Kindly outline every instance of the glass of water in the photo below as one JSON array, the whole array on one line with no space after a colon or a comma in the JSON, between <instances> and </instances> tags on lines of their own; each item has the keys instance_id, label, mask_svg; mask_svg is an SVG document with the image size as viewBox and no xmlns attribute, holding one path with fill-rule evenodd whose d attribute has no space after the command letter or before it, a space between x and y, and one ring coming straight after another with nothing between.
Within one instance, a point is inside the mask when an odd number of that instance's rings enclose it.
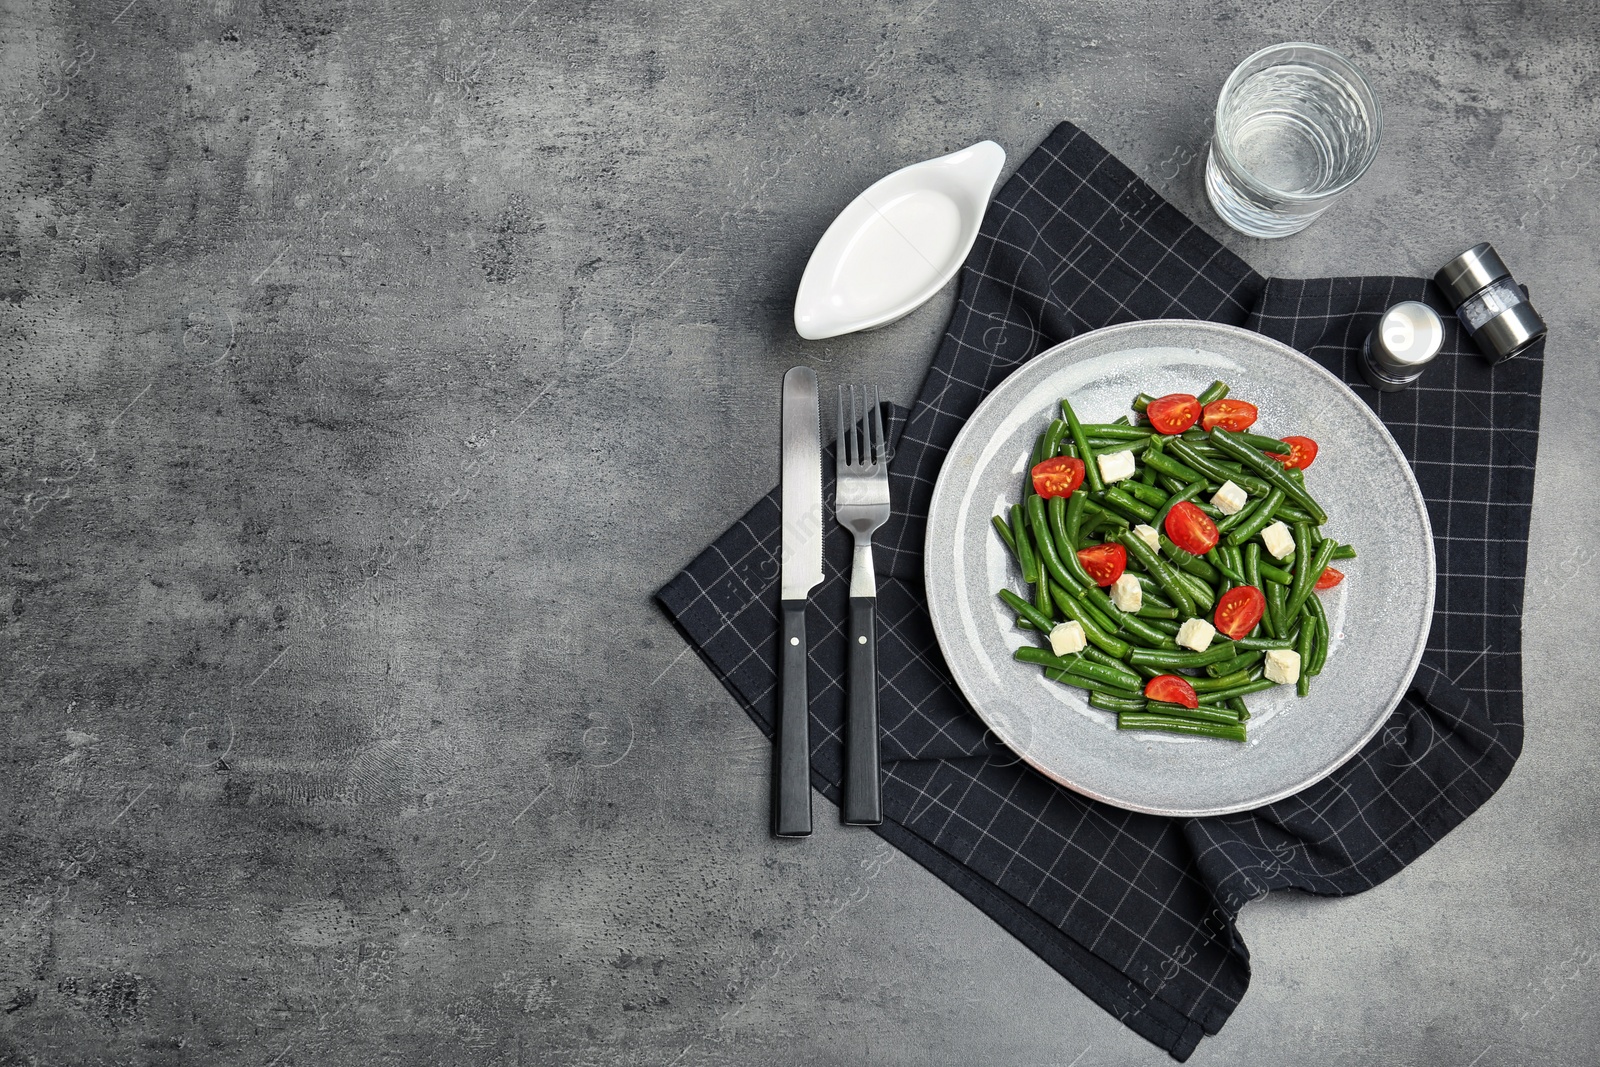
<instances>
[{"instance_id":1,"label":"glass of water","mask_svg":"<svg viewBox=\"0 0 1600 1067\"><path fill-rule=\"evenodd\" d=\"M1237 231L1259 238L1284 237L1305 228L1365 172L1376 156L1382 127L1379 103L1361 72L1345 57L1319 45L1294 42L1270 46L1248 57L1232 73L1220 91L1206 173L1207 196L1221 218Z\"/></svg>"}]
</instances>

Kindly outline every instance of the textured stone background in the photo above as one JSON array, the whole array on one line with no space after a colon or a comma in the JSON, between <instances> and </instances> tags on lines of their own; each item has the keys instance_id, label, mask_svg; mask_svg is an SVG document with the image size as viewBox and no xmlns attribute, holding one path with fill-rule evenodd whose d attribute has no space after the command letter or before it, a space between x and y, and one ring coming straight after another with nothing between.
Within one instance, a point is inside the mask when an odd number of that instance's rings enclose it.
<instances>
[{"instance_id":1,"label":"textured stone background","mask_svg":"<svg viewBox=\"0 0 1600 1067\"><path fill-rule=\"evenodd\" d=\"M778 380L793 362L819 366L823 387L865 376L909 400L947 318L951 292L880 333L808 345L792 334L790 302L808 251L838 208L886 171L992 136L1019 162L1060 117L1074 119L1266 273L1426 272L1479 238L1495 241L1552 325L1526 624L1529 740L1519 768L1495 801L1394 880L1348 901L1274 896L1243 913L1257 975L1241 1010L1194 1064L1588 1064L1600 1042L1600 912L1592 888L1600 836L1591 700L1600 680L1593 529L1600 217L1600 17L1588 2L1479 3L1197 2L628 3L4 0L0 164L0 542L0 816L0 1064L1158 1064L1166 1061L914 863L819 812L819 834L796 847L766 837L767 745L653 605L649 595L775 480ZM1196 167L1216 90L1233 63L1265 42L1311 38L1355 56L1385 103L1385 149L1370 175L1311 231L1276 244L1227 235L1205 207Z\"/></svg>"}]
</instances>

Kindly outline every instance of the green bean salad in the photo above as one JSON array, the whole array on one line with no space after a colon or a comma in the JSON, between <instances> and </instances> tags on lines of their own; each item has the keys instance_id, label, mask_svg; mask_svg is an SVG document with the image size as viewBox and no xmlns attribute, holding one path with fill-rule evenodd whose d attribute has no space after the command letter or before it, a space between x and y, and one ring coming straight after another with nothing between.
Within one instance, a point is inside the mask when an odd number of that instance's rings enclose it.
<instances>
[{"instance_id":1,"label":"green bean salad","mask_svg":"<svg viewBox=\"0 0 1600 1067\"><path fill-rule=\"evenodd\" d=\"M1156 730L1243 742L1250 714L1245 696L1289 684L1303 697L1324 665L1330 638L1328 617L1318 594L1344 579L1331 562L1356 558L1355 549L1320 532L1328 517L1307 487L1305 472L1317 456L1317 442L1302 436L1266 437L1250 432L1259 414L1254 404L1228 396L1228 385L1216 381L1200 394L1140 395L1132 403L1141 423L1125 415L1110 424L1081 423L1067 398L1034 445L1022 501L991 522L1017 562L1029 595L1002 588L997 595L1016 614L1016 625L1045 641L1016 649L1016 659L1042 667L1048 679L1087 690L1089 705L1116 714L1119 730Z\"/></svg>"}]
</instances>

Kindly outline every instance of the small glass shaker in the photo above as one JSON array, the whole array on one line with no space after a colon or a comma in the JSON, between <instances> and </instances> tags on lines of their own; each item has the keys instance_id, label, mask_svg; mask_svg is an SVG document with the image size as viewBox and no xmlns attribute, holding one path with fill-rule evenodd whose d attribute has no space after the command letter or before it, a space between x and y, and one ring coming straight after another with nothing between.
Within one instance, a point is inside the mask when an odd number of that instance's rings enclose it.
<instances>
[{"instance_id":1,"label":"small glass shaker","mask_svg":"<svg viewBox=\"0 0 1600 1067\"><path fill-rule=\"evenodd\" d=\"M1360 367L1365 378L1373 388L1386 392L1400 391L1417 380L1441 349L1443 340L1443 324L1437 312L1427 305L1417 301L1404 301L1388 309L1368 338L1361 353Z\"/></svg>"},{"instance_id":2,"label":"small glass shaker","mask_svg":"<svg viewBox=\"0 0 1600 1067\"><path fill-rule=\"evenodd\" d=\"M1522 352L1547 333L1547 327L1492 246L1482 242L1453 259L1438 271L1434 281L1445 294L1465 329L1492 363L1504 362Z\"/></svg>"}]
</instances>

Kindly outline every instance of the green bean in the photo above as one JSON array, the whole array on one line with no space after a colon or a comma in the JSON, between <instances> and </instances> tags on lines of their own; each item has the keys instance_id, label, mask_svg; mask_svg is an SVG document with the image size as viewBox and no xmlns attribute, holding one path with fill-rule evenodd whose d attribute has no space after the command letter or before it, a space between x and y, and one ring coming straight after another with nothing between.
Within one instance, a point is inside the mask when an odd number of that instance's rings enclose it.
<instances>
[{"instance_id":1,"label":"green bean","mask_svg":"<svg viewBox=\"0 0 1600 1067\"><path fill-rule=\"evenodd\" d=\"M1170 635L1174 636L1181 630L1181 624L1175 619L1171 620L1151 618L1147 620L1149 625Z\"/></svg>"},{"instance_id":2,"label":"green bean","mask_svg":"<svg viewBox=\"0 0 1600 1067\"><path fill-rule=\"evenodd\" d=\"M1056 597L1058 608L1071 619L1078 621L1083 628L1087 640L1119 659L1127 659L1131 650L1128 643L1111 635L1090 614L1091 610L1080 600L1062 591L1057 590L1061 595Z\"/></svg>"},{"instance_id":3,"label":"green bean","mask_svg":"<svg viewBox=\"0 0 1600 1067\"><path fill-rule=\"evenodd\" d=\"M1070 403L1065 397L1060 400L1060 406L1068 425L1068 431L1078 451L1079 457L1085 463L1085 481L1090 491L1097 493L1103 490L1105 486L1100 474L1094 451L1089 446L1086 434L1079 423Z\"/></svg>"},{"instance_id":4,"label":"green bean","mask_svg":"<svg viewBox=\"0 0 1600 1067\"><path fill-rule=\"evenodd\" d=\"M1174 608L1173 604L1165 597L1159 584L1154 578L1147 574L1132 571L1141 586L1143 601L1147 604L1152 604L1164 608Z\"/></svg>"},{"instance_id":5,"label":"green bean","mask_svg":"<svg viewBox=\"0 0 1600 1067\"><path fill-rule=\"evenodd\" d=\"M1332 558L1338 560L1347 560L1357 558L1357 553L1353 546L1341 544L1333 552Z\"/></svg>"},{"instance_id":6,"label":"green bean","mask_svg":"<svg viewBox=\"0 0 1600 1067\"><path fill-rule=\"evenodd\" d=\"M1036 630L1047 635L1054 625L1037 610L1035 606L1009 589L1001 589L998 593L999 597L1020 616L1030 622Z\"/></svg>"},{"instance_id":7,"label":"green bean","mask_svg":"<svg viewBox=\"0 0 1600 1067\"><path fill-rule=\"evenodd\" d=\"M1317 676L1323 667L1331 639L1331 633L1325 609L1319 597L1314 592L1307 600L1306 605L1313 617L1316 624L1317 634L1313 650L1313 657L1308 667L1303 663L1303 669L1311 676Z\"/></svg>"},{"instance_id":8,"label":"green bean","mask_svg":"<svg viewBox=\"0 0 1600 1067\"><path fill-rule=\"evenodd\" d=\"M1290 453L1292 449L1288 443L1278 439L1263 436L1247 432L1239 432L1234 434L1234 439L1252 448L1265 451L1286 455Z\"/></svg>"},{"instance_id":9,"label":"green bean","mask_svg":"<svg viewBox=\"0 0 1600 1067\"><path fill-rule=\"evenodd\" d=\"M1155 517L1155 509L1143 504L1116 487L1110 485L1098 495L1103 505L1136 521L1147 522Z\"/></svg>"},{"instance_id":10,"label":"green bean","mask_svg":"<svg viewBox=\"0 0 1600 1067\"><path fill-rule=\"evenodd\" d=\"M1284 618L1285 598L1285 589L1283 585L1270 584L1265 591L1266 609L1263 619L1267 624L1266 628L1271 637L1286 638L1290 636L1286 628L1288 621Z\"/></svg>"},{"instance_id":11,"label":"green bean","mask_svg":"<svg viewBox=\"0 0 1600 1067\"><path fill-rule=\"evenodd\" d=\"M1074 543L1075 548L1079 550L1101 543L1098 536L1103 525L1107 525L1100 516L1094 516L1089 519L1087 523L1082 526Z\"/></svg>"},{"instance_id":12,"label":"green bean","mask_svg":"<svg viewBox=\"0 0 1600 1067\"><path fill-rule=\"evenodd\" d=\"M1074 581L1068 588L1093 587L1095 582L1082 565L1077 553L1070 513L1073 506L1067 498L1055 497L1050 499L1046 507L1048 525L1057 555ZM1080 494L1074 493L1072 497L1077 498ZM1081 516L1081 505L1078 510Z\"/></svg>"},{"instance_id":13,"label":"green bean","mask_svg":"<svg viewBox=\"0 0 1600 1067\"><path fill-rule=\"evenodd\" d=\"M1161 549L1178 569L1214 585L1220 578L1220 574L1209 562L1182 549L1165 534L1161 534L1158 539Z\"/></svg>"},{"instance_id":14,"label":"green bean","mask_svg":"<svg viewBox=\"0 0 1600 1067\"><path fill-rule=\"evenodd\" d=\"M1046 518L1046 504L1044 498L1035 496L1027 500L1027 514L1042 570L1064 588L1077 589L1079 584L1059 555Z\"/></svg>"},{"instance_id":15,"label":"green bean","mask_svg":"<svg viewBox=\"0 0 1600 1067\"><path fill-rule=\"evenodd\" d=\"M1282 488L1290 499L1296 500L1312 517L1313 521L1319 525L1326 522L1327 516L1302 484L1286 475L1281 465L1239 441L1225 429L1219 426L1210 431L1213 441L1247 466L1252 468L1273 487Z\"/></svg>"},{"instance_id":16,"label":"green bean","mask_svg":"<svg viewBox=\"0 0 1600 1067\"><path fill-rule=\"evenodd\" d=\"M1129 480L1118 483L1117 487L1146 505L1156 508L1161 508L1168 503L1169 494L1159 489L1136 481Z\"/></svg>"},{"instance_id":17,"label":"green bean","mask_svg":"<svg viewBox=\"0 0 1600 1067\"><path fill-rule=\"evenodd\" d=\"M1276 513L1278 518L1291 523L1309 523L1313 521L1310 514L1285 502L1285 504L1279 506Z\"/></svg>"},{"instance_id":18,"label":"green bean","mask_svg":"<svg viewBox=\"0 0 1600 1067\"><path fill-rule=\"evenodd\" d=\"M1171 492L1175 493L1182 492L1186 487L1186 483L1182 480L1167 474L1158 472L1160 484L1164 486ZM1156 470L1147 461L1145 465L1147 470ZM1203 491L1205 483L1202 479L1199 483Z\"/></svg>"},{"instance_id":19,"label":"green bean","mask_svg":"<svg viewBox=\"0 0 1600 1067\"><path fill-rule=\"evenodd\" d=\"M1061 438L1067 435L1067 423L1061 419L1051 419L1050 424L1045 430L1045 459L1050 459L1061 454Z\"/></svg>"},{"instance_id":20,"label":"green bean","mask_svg":"<svg viewBox=\"0 0 1600 1067\"><path fill-rule=\"evenodd\" d=\"M1084 423L1081 427L1088 436L1127 440L1145 439L1151 437L1151 429L1126 425L1098 423Z\"/></svg>"},{"instance_id":21,"label":"green bean","mask_svg":"<svg viewBox=\"0 0 1600 1067\"><path fill-rule=\"evenodd\" d=\"M1143 697L1131 698L1117 696L1102 690L1093 690L1090 695L1088 702L1090 706L1103 710L1115 712L1135 712L1142 711L1146 706L1146 701Z\"/></svg>"},{"instance_id":22,"label":"green bean","mask_svg":"<svg viewBox=\"0 0 1600 1067\"><path fill-rule=\"evenodd\" d=\"M1141 467L1137 476L1139 483L1155 488L1159 477L1158 472L1146 464Z\"/></svg>"},{"instance_id":23,"label":"green bean","mask_svg":"<svg viewBox=\"0 0 1600 1067\"><path fill-rule=\"evenodd\" d=\"M1299 551L1299 555L1312 556L1311 561L1307 568L1307 578L1303 587L1296 589L1288 602L1287 607L1291 613L1298 613L1308 597L1312 595L1315 585L1327 567L1337 543L1330 538L1323 538L1317 545L1314 556L1309 549L1309 543Z\"/></svg>"},{"instance_id":24,"label":"green bean","mask_svg":"<svg viewBox=\"0 0 1600 1067\"><path fill-rule=\"evenodd\" d=\"M1292 585L1293 576L1291 571L1262 561L1259 566L1261 576L1264 580L1282 585Z\"/></svg>"},{"instance_id":25,"label":"green bean","mask_svg":"<svg viewBox=\"0 0 1600 1067\"><path fill-rule=\"evenodd\" d=\"M1313 659L1316 637L1318 630L1316 619L1309 608L1305 608L1296 647L1300 660L1300 667L1297 683L1297 696L1308 696L1311 676L1307 670Z\"/></svg>"},{"instance_id":26,"label":"green bean","mask_svg":"<svg viewBox=\"0 0 1600 1067\"><path fill-rule=\"evenodd\" d=\"M1140 698L1141 694L1139 687L1126 689L1115 686L1104 680L1084 674L1044 666L1043 670L1046 677L1051 680L1093 691L1098 690L1128 699Z\"/></svg>"},{"instance_id":27,"label":"green bean","mask_svg":"<svg viewBox=\"0 0 1600 1067\"><path fill-rule=\"evenodd\" d=\"M1269 486L1260 480L1246 475L1241 475L1220 466L1213 460L1200 454L1190 442L1175 438L1166 446L1175 458L1204 475L1210 480L1218 484L1232 480L1252 494L1268 492Z\"/></svg>"},{"instance_id":28,"label":"green bean","mask_svg":"<svg viewBox=\"0 0 1600 1067\"><path fill-rule=\"evenodd\" d=\"M1260 534L1263 529L1273 521L1276 509L1283 503L1285 496L1281 489L1273 488L1270 492L1251 513L1248 519L1231 530L1228 535L1228 542L1232 545L1241 545Z\"/></svg>"},{"instance_id":29,"label":"green bean","mask_svg":"<svg viewBox=\"0 0 1600 1067\"><path fill-rule=\"evenodd\" d=\"M1055 609L1050 597L1050 583L1047 575L1041 574L1040 579L1036 586L1034 601L1035 607L1044 615L1053 622L1055 613Z\"/></svg>"},{"instance_id":30,"label":"green bean","mask_svg":"<svg viewBox=\"0 0 1600 1067\"><path fill-rule=\"evenodd\" d=\"M1136 412L1144 413L1149 403L1158 398L1140 392L1134 399L1131 405Z\"/></svg>"},{"instance_id":31,"label":"green bean","mask_svg":"<svg viewBox=\"0 0 1600 1067\"><path fill-rule=\"evenodd\" d=\"M1242 724L1232 726L1189 719L1182 719L1172 716L1157 715L1146 712L1120 712L1118 718L1118 728L1126 730L1156 730L1218 738L1242 742L1246 740L1245 728Z\"/></svg>"},{"instance_id":32,"label":"green bean","mask_svg":"<svg viewBox=\"0 0 1600 1067\"><path fill-rule=\"evenodd\" d=\"M1141 455L1149 448L1150 440L1147 434L1142 440L1132 440L1117 438L1105 438L1092 436L1088 438L1089 445L1097 453L1111 454L1120 451L1128 451L1137 456Z\"/></svg>"},{"instance_id":33,"label":"green bean","mask_svg":"<svg viewBox=\"0 0 1600 1067\"><path fill-rule=\"evenodd\" d=\"M1121 515L1086 497L1084 507L1086 515L1094 515L1126 530L1131 524L1129 520Z\"/></svg>"},{"instance_id":34,"label":"green bean","mask_svg":"<svg viewBox=\"0 0 1600 1067\"><path fill-rule=\"evenodd\" d=\"M1233 671L1225 675L1214 677L1193 677L1186 679L1197 693L1227 689L1250 680L1248 670L1241 669ZM1216 666L1220 664L1212 664L1207 667Z\"/></svg>"},{"instance_id":35,"label":"green bean","mask_svg":"<svg viewBox=\"0 0 1600 1067\"><path fill-rule=\"evenodd\" d=\"M1132 649L1129 654L1129 661L1134 664L1178 669L1204 666L1230 658L1234 655L1233 643L1224 639L1216 642L1203 652Z\"/></svg>"},{"instance_id":36,"label":"green bean","mask_svg":"<svg viewBox=\"0 0 1600 1067\"><path fill-rule=\"evenodd\" d=\"M1170 635L1142 619L1135 614L1122 612L1097 588L1084 591L1084 598L1093 598L1097 593L1099 600L1104 601L1105 609L1110 611L1117 632L1127 635L1131 643L1157 649L1170 649L1176 647Z\"/></svg>"},{"instance_id":37,"label":"green bean","mask_svg":"<svg viewBox=\"0 0 1600 1067\"><path fill-rule=\"evenodd\" d=\"M1119 416L1113 421L1112 425L1125 426L1131 425L1131 421L1128 416L1124 414Z\"/></svg>"},{"instance_id":38,"label":"green bean","mask_svg":"<svg viewBox=\"0 0 1600 1067\"><path fill-rule=\"evenodd\" d=\"M1163 451L1147 450L1143 458L1145 463L1162 473L1181 480L1184 485L1199 481L1203 482L1207 480L1205 475L1168 455Z\"/></svg>"},{"instance_id":39,"label":"green bean","mask_svg":"<svg viewBox=\"0 0 1600 1067\"><path fill-rule=\"evenodd\" d=\"M1012 505L1011 514L1011 525L1015 538L1015 545L1024 582L1031 585L1038 581L1039 567L1028 533L1023 505Z\"/></svg>"},{"instance_id":40,"label":"green bean","mask_svg":"<svg viewBox=\"0 0 1600 1067\"><path fill-rule=\"evenodd\" d=\"M1287 649L1293 647L1292 639L1274 637L1246 637L1233 640L1236 648L1252 651L1264 651L1276 649Z\"/></svg>"},{"instance_id":41,"label":"green bean","mask_svg":"<svg viewBox=\"0 0 1600 1067\"><path fill-rule=\"evenodd\" d=\"M1210 611L1214 604L1216 595L1214 588L1199 578L1180 569L1174 571L1175 577L1188 591L1196 606L1196 615Z\"/></svg>"},{"instance_id":42,"label":"green bean","mask_svg":"<svg viewBox=\"0 0 1600 1067\"><path fill-rule=\"evenodd\" d=\"M1075 553L1082 531L1082 522L1084 514L1084 505L1087 500L1086 494L1075 492L1067 499L1063 520L1067 547Z\"/></svg>"},{"instance_id":43,"label":"green bean","mask_svg":"<svg viewBox=\"0 0 1600 1067\"><path fill-rule=\"evenodd\" d=\"M1261 678L1232 687L1231 689L1209 692L1202 698L1202 702L1209 703L1220 703L1236 697L1242 696L1272 688L1277 684L1268 679Z\"/></svg>"},{"instance_id":44,"label":"green bean","mask_svg":"<svg viewBox=\"0 0 1600 1067\"><path fill-rule=\"evenodd\" d=\"M1236 714L1241 722L1247 721L1250 717L1250 713L1242 697L1236 696L1228 699L1227 704Z\"/></svg>"},{"instance_id":45,"label":"green bean","mask_svg":"<svg viewBox=\"0 0 1600 1067\"><path fill-rule=\"evenodd\" d=\"M1117 670L1073 655L1063 656L1057 655L1048 649L1025 645L1016 649L1013 655L1018 661L1035 664L1100 682L1107 686L1120 689L1138 691L1141 686L1140 678L1125 669Z\"/></svg>"},{"instance_id":46,"label":"green bean","mask_svg":"<svg viewBox=\"0 0 1600 1067\"><path fill-rule=\"evenodd\" d=\"M1259 509L1265 504L1269 497L1250 497L1242 508L1233 514L1224 517L1216 523L1219 533L1227 533L1243 523L1249 522Z\"/></svg>"},{"instance_id":47,"label":"green bean","mask_svg":"<svg viewBox=\"0 0 1600 1067\"><path fill-rule=\"evenodd\" d=\"M1174 718L1198 722L1206 722L1224 725L1236 725L1239 720L1231 710L1222 710L1204 705L1192 709L1182 704L1147 699L1146 711Z\"/></svg>"},{"instance_id":48,"label":"green bean","mask_svg":"<svg viewBox=\"0 0 1600 1067\"><path fill-rule=\"evenodd\" d=\"M1265 651L1260 650L1242 652L1230 661L1223 661L1216 664L1209 665L1204 669L1210 677L1223 677L1228 675L1252 670L1264 659Z\"/></svg>"},{"instance_id":49,"label":"green bean","mask_svg":"<svg viewBox=\"0 0 1600 1067\"><path fill-rule=\"evenodd\" d=\"M1290 585L1283 609L1283 621L1286 627L1289 621L1297 617L1299 608L1310 582L1310 568L1315 552L1310 526L1304 523L1296 524L1293 531L1296 545L1296 559L1293 569L1293 579Z\"/></svg>"},{"instance_id":50,"label":"green bean","mask_svg":"<svg viewBox=\"0 0 1600 1067\"><path fill-rule=\"evenodd\" d=\"M1214 382L1203 391L1197 398L1202 406L1227 396L1229 391L1227 384L1219 380Z\"/></svg>"},{"instance_id":51,"label":"green bean","mask_svg":"<svg viewBox=\"0 0 1600 1067\"><path fill-rule=\"evenodd\" d=\"M1015 538L1006 519L996 514L991 520L993 525L1003 542L1014 557L1017 557L1017 548Z\"/></svg>"},{"instance_id":52,"label":"green bean","mask_svg":"<svg viewBox=\"0 0 1600 1067\"><path fill-rule=\"evenodd\" d=\"M1244 583L1243 574L1238 568L1236 563L1228 557L1227 547L1219 543L1203 558L1211 564L1221 577L1236 585Z\"/></svg>"},{"instance_id":53,"label":"green bean","mask_svg":"<svg viewBox=\"0 0 1600 1067\"><path fill-rule=\"evenodd\" d=\"M1179 616L1177 609L1172 607L1164 607L1149 603L1142 603L1140 609L1134 614L1143 619L1176 620Z\"/></svg>"},{"instance_id":54,"label":"green bean","mask_svg":"<svg viewBox=\"0 0 1600 1067\"><path fill-rule=\"evenodd\" d=\"M1097 647L1088 646L1079 654L1087 659L1127 674L1134 674L1137 678L1137 670L1124 661L1110 655ZM1138 686L1143 682L1137 682Z\"/></svg>"},{"instance_id":55,"label":"green bean","mask_svg":"<svg viewBox=\"0 0 1600 1067\"><path fill-rule=\"evenodd\" d=\"M1262 577L1260 571L1260 562L1261 546L1255 542L1242 546L1241 555L1244 583L1262 590Z\"/></svg>"},{"instance_id":56,"label":"green bean","mask_svg":"<svg viewBox=\"0 0 1600 1067\"><path fill-rule=\"evenodd\" d=\"M1119 539L1145 570L1161 585L1162 589L1183 616L1194 615L1196 610L1193 598L1179 581L1174 570L1137 535L1129 531L1121 533Z\"/></svg>"}]
</instances>

